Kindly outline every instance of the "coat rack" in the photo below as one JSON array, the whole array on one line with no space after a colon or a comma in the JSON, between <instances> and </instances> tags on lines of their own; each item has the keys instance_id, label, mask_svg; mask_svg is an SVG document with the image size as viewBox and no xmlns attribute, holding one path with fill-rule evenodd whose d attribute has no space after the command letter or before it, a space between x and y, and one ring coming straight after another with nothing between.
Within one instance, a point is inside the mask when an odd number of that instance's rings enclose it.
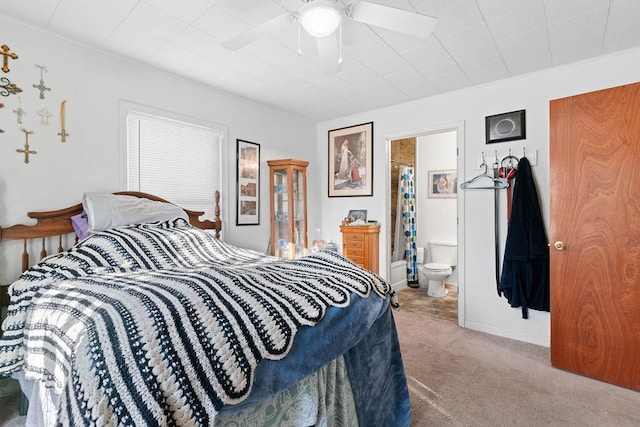
<instances>
[{"instance_id":1,"label":"coat rack","mask_svg":"<svg viewBox=\"0 0 640 427\"><path fill-rule=\"evenodd\" d=\"M484 168L483 164L484 156L488 154L490 155L492 154L500 160L510 155L514 156L518 158L527 157L531 166L536 166L538 158L538 150L534 149L532 150L522 146L522 149L495 150L493 153L488 153L482 152L482 157L476 159L474 163L474 169L480 170Z\"/></svg>"}]
</instances>

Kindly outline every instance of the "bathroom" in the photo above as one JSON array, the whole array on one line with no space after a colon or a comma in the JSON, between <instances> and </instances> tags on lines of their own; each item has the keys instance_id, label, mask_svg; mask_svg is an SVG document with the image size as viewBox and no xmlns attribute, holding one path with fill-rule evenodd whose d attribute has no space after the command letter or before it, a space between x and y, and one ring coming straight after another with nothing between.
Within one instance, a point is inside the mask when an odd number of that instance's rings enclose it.
<instances>
[{"instance_id":1,"label":"bathroom","mask_svg":"<svg viewBox=\"0 0 640 427\"><path fill-rule=\"evenodd\" d=\"M391 235L389 240L390 268L390 281L394 289L398 290L408 285L406 261L402 257L404 247L402 225L402 210L398 207L399 177L403 165L414 166L416 244L418 260L423 256L423 263L433 263L428 242L444 243L444 249L455 254L456 249L449 244L457 244L457 198L458 182L456 178L457 158L457 131L453 129L390 141L390 166L389 175L390 179ZM427 297L427 292L437 297L444 296L448 290L457 290L457 268L453 267L450 275L445 275L441 288L437 286L429 288L429 281L423 274L423 265L419 265L417 273L420 278L418 283L410 283L413 287L420 286Z\"/></svg>"}]
</instances>

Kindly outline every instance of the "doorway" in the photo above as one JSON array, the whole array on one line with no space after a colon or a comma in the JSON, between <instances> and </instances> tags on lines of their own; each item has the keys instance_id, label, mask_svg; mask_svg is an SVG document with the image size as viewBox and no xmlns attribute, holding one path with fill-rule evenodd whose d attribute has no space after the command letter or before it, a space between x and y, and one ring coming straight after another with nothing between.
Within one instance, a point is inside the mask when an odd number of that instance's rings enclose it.
<instances>
[{"instance_id":1,"label":"doorway","mask_svg":"<svg viewBox=\"0 0 640 427\"><path fill-rule=\"evenodd\" d=\"M463 140L463 128L462 124L434 129L428 129L410 134L387 138L388 157L387 168L387 225L389 223L387 241L387 264L389 281L395 290L405 289L408 285L406 275L407 266L404 257L404 244L402 222L403 214L398 203L398 177L402 168L408 166L414 169L416 242L419 263L433 262L428 243L433 241L457 244L459 253L461 232L458 223L458 213L461 207L457 198L457 171L459 167L459 159L458 152ZM427 295L428 281L421 277L418 283L411 285L420 287L404 291L404 298L410 298L411 308L424 307L426 311L437 312L437 316L451 318L451 310L460 325L462 321L460 311L463 292L457 293L461 289L462 269L455 266L452 273L445 281L449 296L441 297L431 297ZM453 193L440 191L434 184L440 177L445 179ZM422 264L417 273L422 276Z\"/></svg>"}]
</instances>

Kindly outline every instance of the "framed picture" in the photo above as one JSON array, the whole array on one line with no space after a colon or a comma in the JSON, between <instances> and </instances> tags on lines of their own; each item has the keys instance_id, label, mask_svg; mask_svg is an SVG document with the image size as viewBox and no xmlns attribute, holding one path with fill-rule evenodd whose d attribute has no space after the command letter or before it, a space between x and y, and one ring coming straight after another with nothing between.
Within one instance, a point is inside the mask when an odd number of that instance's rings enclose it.
<instances>
[{"instance_id":1,"label":"framed picture","mask_svg":"<svg viewBox=\"0 0 640 427\"><path fill-rule=\"evenodd\" d=\"M367 210L349 210L348 216L347 216L349 224L353 223L362 224L366 223L367 219Z\"/></svg>"},{"instance_id":2,"label":"framed picture","mask_svg":"<svg viewBox=\"0 0 640 427\"><path fill-rule=\"evenodd\" d=\"M430 170L428 173L428 198L457 198L457 171L453 170Z\"/></svg>"},{"instance_id":3,"label":"framed picture","mask_svg":"<svg viewBox=\"0 0 640 427\"><path fill-rule=\"evenodd\" d=\"M328 197L369 196L373 196L373 151L372 147L373 135L373 122L329 131L328 176Z\"/></svg>"},{"instance_id":4,"label":"framed picture","mask_svg":"<svg viewBox=\"0 0 640 427\"><path fill-rule=\"evenodd\" d=\"M507 113L489 116L485 117L486 144L492 143L523 139L526 139L526 133L525 110L520 110Z\"/></svg>"},{"instance_id":5,"label":"framed picture","mask_svg":"<svg viewBox=\"0 0 640 427\"><path fill-rule=\"evenodd\" d=\"M260 145L252 142L237 139L237 198L236 225L259 225L259 221L260 205L259 201L260 189Z\"/></svg>"}]
</instances>

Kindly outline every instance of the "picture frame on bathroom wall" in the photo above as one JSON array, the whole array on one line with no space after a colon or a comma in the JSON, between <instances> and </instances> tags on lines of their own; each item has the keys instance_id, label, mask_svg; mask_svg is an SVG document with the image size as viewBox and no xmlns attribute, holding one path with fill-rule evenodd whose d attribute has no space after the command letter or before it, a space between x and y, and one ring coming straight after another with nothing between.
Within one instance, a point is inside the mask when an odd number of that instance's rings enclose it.
<instances>
[{"instance_id":1,"label":"picture frame on bathroom wall","mask_svg":"<svg viewBox=\"0 0 640 427\"><path fill-rule=\"evenodd\" d=\"M428 170L428 198L457 198L457 170Z\"/></svg>"}]
</instances>

